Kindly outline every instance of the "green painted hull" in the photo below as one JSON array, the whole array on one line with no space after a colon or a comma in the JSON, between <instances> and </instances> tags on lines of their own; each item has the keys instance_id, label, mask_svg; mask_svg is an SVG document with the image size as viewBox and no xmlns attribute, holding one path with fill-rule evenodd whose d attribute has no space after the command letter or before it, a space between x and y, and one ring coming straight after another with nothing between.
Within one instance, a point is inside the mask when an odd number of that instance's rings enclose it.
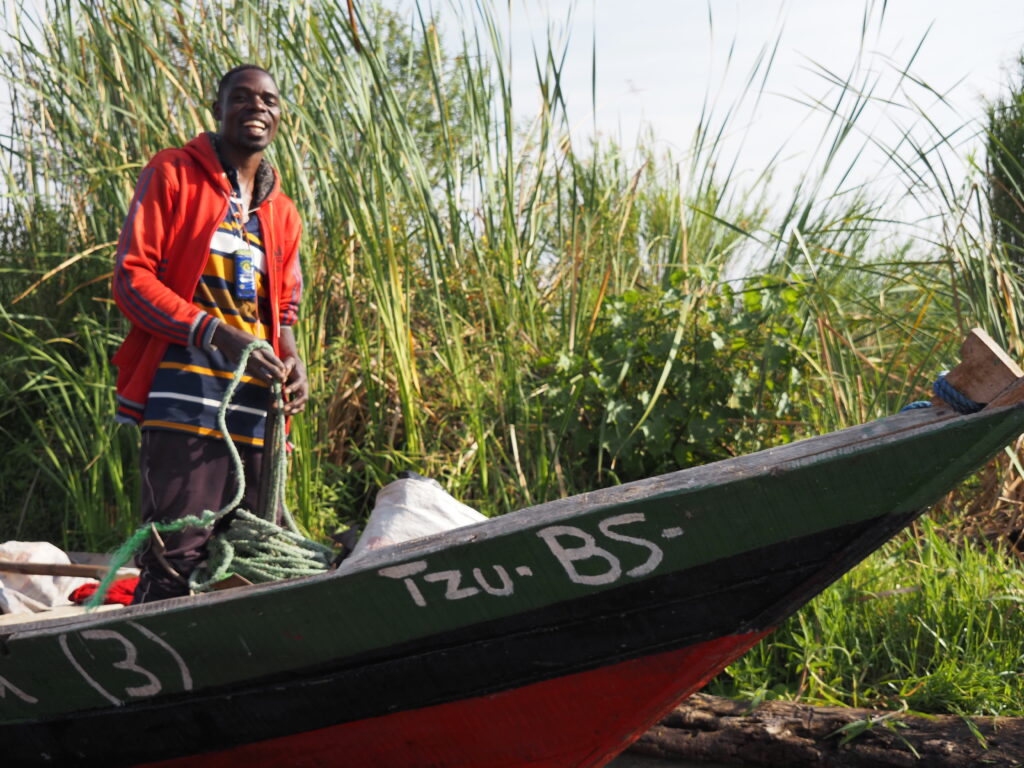
<instances>
[{"instance_id":1,"label":"green painted hull","mask_svg":"<svg viewBox=\"0 0 1024 768\"><path fill-rule=\"evenodd\" d=\"M309 578L0 629L0 728L60 721L85 714L130 712L135 707L157 708L261 685L271 688L284 681L386 666L397 659L521 635L565 655L564 668L535 671L542 679L726 635L767 631L1024 431L1024 409L1012 406L961 417L940 409L914 411L776 449L533 507L495 520L385 550L354 568ZM717 612L710 596L696 609L703 580L732 596L749 580L767 597L730 598ZM400 686L380 692L381 708L409 708ZM631 602L640 607L633 621L614 623ZM587 645L595 634L615 636L616 647L597 644ZM663 611L655 601L671 605L678 591L692 601ZM802 542L801 561L789 563L788 547ZM827 563L807 558L827 546ZM510 677L508 687L527 679Z\"/></svg>"}]
</instances>

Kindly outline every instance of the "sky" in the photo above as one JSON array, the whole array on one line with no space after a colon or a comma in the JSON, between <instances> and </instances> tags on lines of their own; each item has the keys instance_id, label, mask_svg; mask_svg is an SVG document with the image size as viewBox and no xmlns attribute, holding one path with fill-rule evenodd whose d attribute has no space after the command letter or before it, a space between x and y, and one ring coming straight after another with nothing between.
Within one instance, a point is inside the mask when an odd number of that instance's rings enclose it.
<instances>
[{"instance_id":1,"label":"sky","mask_svg":"<svg viewBox=\"0 0 1024 768\"><path fill-rule=\"evenodd\" d=\"M813 164L811 150L823 133L824 117L800 101L826 99L835 93L822 73L824 69L846 80L858 65L854 82L874 82L875 95L890 97L894 104L873 103L857 121L860 142L871 140L892 146L923 111L944 131L984 116L984 104L1002 94L1024 46L1024 2L1020 0L865 0L633 0L629 4L607 0L511 0L502 10L511 52L515 101L525 116L537 108L531 45L542 41L548 28L568 43L563 82L575 139L582 140L596 132L627 148L635 145L641 129L650 128L657 144L683 154L688 147L706 99L714 104L713 114L723 115L743 94L760 51L779 42L763 94L755 106L750 93L729 121L724 156L739 159L738 170L752 178L781 149L778 179L789 184ZM856 163L856 172L873 181L882 161L869 153ZM590 92L596 59L596 109ZM918 82L899 78L900 71L908 71ZM953 140L967 140L963 130Z\"/></svg>"},{"instance_id":2,"label":"sky","mask_svg":"<svg viewBox=\"0 0 1024 768\"><path fill-rule=\"evenodd\" d=\"M719 118L734 107L723 142L723 159L736 162L738 178L753 180L777 154L776 184L791 185L818 162L811 153L825 131L823 113L799 102L833 96L823 70L847 80L859 59L855 82L874 82L875 95L891 96L893 104L872 103L857 122L858 142L875 141L891 147L923 111L944 132L984 116L984 103L1001 95L1024 45L1024 0L641 0L492 0L506 33L512 63L514 104L524 122L536 114L538 101L532 45L542 44L548 31L567 46L562 80L575 142L584 143L594 134L614 139L627 150L637 145L640 131L651 130L655 145L685 155L706 101ZM419 0L440 14L447 32L468 18L477 0ZM754 100L747 85L757 56L777 42L778 46L761 98ZM877 183L884 162L876 149L856 161L854 174ZM411 11L414 0L381 0L387 6ZM899 83L898 71L908 69L921 84ZM6 17L15 7L14 0L2 0ZM964 158L976 140L955 150ZM961 130L952 142L968 141L968 132ZM591 92L592 74L596 75L596 108ZM42 0L23 0L38 7Z\"/></svg>"}]
</instances>

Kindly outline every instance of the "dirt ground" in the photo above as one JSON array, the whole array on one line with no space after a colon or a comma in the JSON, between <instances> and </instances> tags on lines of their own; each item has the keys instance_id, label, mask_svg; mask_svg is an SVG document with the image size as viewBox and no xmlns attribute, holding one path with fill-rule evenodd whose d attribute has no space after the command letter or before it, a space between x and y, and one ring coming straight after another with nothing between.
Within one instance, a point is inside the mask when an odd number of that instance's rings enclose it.
<instances>
[{"instance_id":1,"label":"dirt ground","mask_svg":"<svg viewBox=\"0 0 1024 768\"><path fill-rule=\"evenodd\" d=\"M961 717L948 715L923 717L860 709L829 707L812 707L774 700L753 708L744 703L697 693L646 733L613 766L617 768L652 768L663 766L707 768L711 765L734 765L785 768L953 768L991 766L1002 768L1024 768L1024 718ZM643 763L643 758L661 761Z\"/></svg>"}]
</instances>

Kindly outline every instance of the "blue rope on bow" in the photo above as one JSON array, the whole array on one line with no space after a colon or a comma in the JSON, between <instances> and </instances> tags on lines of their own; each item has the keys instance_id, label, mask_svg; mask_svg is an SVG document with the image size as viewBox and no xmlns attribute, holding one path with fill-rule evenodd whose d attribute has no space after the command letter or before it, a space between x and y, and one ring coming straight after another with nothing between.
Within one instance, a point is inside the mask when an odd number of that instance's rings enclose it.
<instances>
[{"instance_id":1,"label":"blue rope on bow","mask_svg":"<svg viewBox=\"0 0 1024 768\"><path fill-rule=\"evenodd\" d=\"M946 378L946 372L942 372L933 384L933 393L960 414L971 414L982 410L986 404L974 401L962 394L949 383ZM900 409L900 412L922 408L931 407L931 401L914 401Z\"/></svg>"},{"instance_id":2,"label":"blue rope on bow","mask_svg":"<svg viewBox=\"0 0 1024 768\"><path fill-rule=\"evenodd\" d=\"M925 408L930 408L932 405L931 401L925 400L921 400L919 401L914 401L902 407L899 412Z\"/></svg>"},{"instance_id":3,"label":"blue rope on bow","mask_svg":"<svg viewBox=\"0 0 1024 768\"><path fill-rule=\"evenodd\" d=\"M961 393L949 384L944 373L938 378L933 385L933 391L935 395L953 407L958 413L965 414L975 413L983 409L986 405L972 400Z\"/></svg>"}]
</instances>

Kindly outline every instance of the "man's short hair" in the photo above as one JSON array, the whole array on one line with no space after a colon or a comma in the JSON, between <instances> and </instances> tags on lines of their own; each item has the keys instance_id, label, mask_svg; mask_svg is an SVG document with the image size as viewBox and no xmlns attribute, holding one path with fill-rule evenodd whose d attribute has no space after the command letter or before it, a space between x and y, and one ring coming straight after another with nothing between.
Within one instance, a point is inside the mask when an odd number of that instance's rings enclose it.
<instances>
[{"instance_id":1,"label":"man's short hair","mask_svg":"<svg viewBox=\"0 0 1024 768\"><path fill-rule=\"evenodd\" d=\"M219 81L217 89L216 100L220 101L231 78L237 73L248 70L255 70L263 72L273 79L275 78L269 71L258 65L250 63L244 63L233 68L223 74Z\"/></svg>"}]
</instances>

